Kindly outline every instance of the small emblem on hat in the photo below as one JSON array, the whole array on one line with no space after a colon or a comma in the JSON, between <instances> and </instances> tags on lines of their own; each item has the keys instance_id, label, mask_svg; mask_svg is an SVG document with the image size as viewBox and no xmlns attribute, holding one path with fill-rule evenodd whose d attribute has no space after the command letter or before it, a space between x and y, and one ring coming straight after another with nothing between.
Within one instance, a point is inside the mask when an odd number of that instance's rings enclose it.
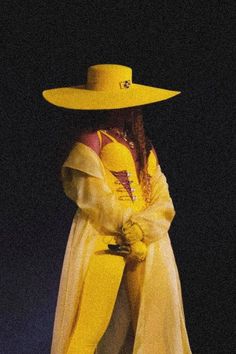
<instances>
[{"instance_id":1,"label":"small emblem on hat","mask_svg":"<svg viewBox=\"0 0 236 354\"><path fill-rule=\"evenodd\" d=\"M130 80L127 80L120 82L120 86L122 89L125 88L127 89L128 88L131 86L131 81Z\"/></svg>"}]
</instances>

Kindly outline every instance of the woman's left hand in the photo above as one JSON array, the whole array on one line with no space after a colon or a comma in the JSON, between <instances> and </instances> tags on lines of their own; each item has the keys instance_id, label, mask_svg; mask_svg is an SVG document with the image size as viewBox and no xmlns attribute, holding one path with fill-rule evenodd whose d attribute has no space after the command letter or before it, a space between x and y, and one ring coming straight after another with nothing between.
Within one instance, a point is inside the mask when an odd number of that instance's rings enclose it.
<instances>
[{"instance_id":1,"label":"woman's left hand","mask_svg":"<svg viewBox=\"0 0 236 354\"><path fill-rule=\"evenodd\" d=\"M128 260L133 260L139 262L141 262L145 260L147 253L147 247L145 243L141 241L138 241L130 245L131 251L129 255L128 256Z\"/></svg>"},{"instance_id":2,"label":"woman's left hand","mask_svg":"<svg viewBox=\"0 0 236 354\"><path fill-rule=\"evenodd\" d=\"M130 244L133 244L137 242L142 240L144 235L143 236L143 232L139 224L131 222L132 221L128 221L123 225L122 229L123 235L124 240Z\"/></svg>"}]
</instances>

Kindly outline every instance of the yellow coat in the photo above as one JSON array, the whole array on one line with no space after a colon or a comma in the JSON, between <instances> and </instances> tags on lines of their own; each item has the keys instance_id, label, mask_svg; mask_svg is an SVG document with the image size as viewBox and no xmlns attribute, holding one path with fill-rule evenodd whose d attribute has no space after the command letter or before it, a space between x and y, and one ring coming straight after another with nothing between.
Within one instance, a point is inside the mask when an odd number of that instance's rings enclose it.
<instances>
[{"instance_id":1,"label":"yellow coat","mask_svg":"<svg viewBox=\"0 0 236 354\"><path fill-rule=\"evenodd\" d=\"M123 342L123 353L130 354L130 349L133 345L133 354L191 354L185 323L180 281L168 231L175 214L173 203L169 194L167 181L152 151L148 160L148 171L151 176L151 185L152 189L151 204L147 207L142 196L142 189L139 183L133 158L129 150L123 145L115 141L104 146L99 158L91 148L81 143L76 143L62 167L62 178L65 194L77 204L78 208L73 219L65 252L60 282L54 323L51 354L65 354L76 313L79 306L79 300L83 282L90 256L93 251L95 238L107 235L115 235L124 222L130 219L136 222L141 226L145 236L145 242L148 246L147 258L143 263L144 280L136 333L132 344L130 337L126 337L131 321L127 295L123 283L121 284L113 314L107 330L97 348L96 354L114 354L118 343ZM131 174L135 190L136 200L131 200L126 190L118 188L116 183L117 179L111 171L128 170Z\"/></svg>"}]
</instances>

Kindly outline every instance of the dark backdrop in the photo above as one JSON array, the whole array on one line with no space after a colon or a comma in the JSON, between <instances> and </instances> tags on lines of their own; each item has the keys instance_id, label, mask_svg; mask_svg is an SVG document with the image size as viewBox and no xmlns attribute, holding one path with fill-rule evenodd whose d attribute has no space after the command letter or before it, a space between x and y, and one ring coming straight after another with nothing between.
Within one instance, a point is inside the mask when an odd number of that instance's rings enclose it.
<instances>
[{"instance_id":1,"label":"dark backdrop","mask_svg":"<svg viewBox=\"0 0 236 354\"><path fill-rule=\"evenodd\" d=\"M233 281L232 268L233 229L231 213L233 194L231 189L233 152L231 143L233 139L232 114L232 47L231 30L233 18L233 1L168 1L127 2L111 1L42 1L1 1L1 73L1 129L2 139L5 143L1 150L1 298L1 354L49 354L60 274L69 230L77 206L64 195L58 176L61 164L71 142L72 135L78 125L78 113L50 105L41 98L41 91L48 88L84 83L88 66L99 63L114 63L132 66L134 82L182 91L181 95L159 104L147 106L144 112L146 129L155 144L163 171L166 175L177 214L169 231L181 278L187 329L193 354L233 353L231 305Z\"/></svg>"}]
</instances>

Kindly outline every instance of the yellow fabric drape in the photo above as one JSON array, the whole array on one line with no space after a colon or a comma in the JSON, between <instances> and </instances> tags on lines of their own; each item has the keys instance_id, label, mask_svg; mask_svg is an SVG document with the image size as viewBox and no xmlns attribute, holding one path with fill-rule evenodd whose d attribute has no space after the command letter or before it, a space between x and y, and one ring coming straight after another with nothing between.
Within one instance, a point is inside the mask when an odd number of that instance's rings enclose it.
<instances>
[{"instance_id":1,"label":"yellow fabric drape","mask_svg":"<svg viewBox=\"0 0 236 354\"><path fill-rule=\"evenodd\" d=\"M151 179L151 201L150 206L143 210L135 213L131 216L130 220L138 224L141 228L144 234L144 243L149 244L158 240L165 236L169 229L172 221L176 213L175 212L174 206L171 198L169 192L168 184L165 176L162 172L160 165L158 164L155 172Z\"/></svg>"},{"instance_id":2,"label":"yellow fabric drape","mask_svg":"<svg viewBox=\"0 0 236 354\"><path fill-rule=\"evenodd\" d=\"M142 263L144 279L137 327L133 345L133 354L191 354L186 329L179 276L168 232L175 211L169 194L167 182L158 164L152 178L152 203L148 208L139 211L135 210L128 204L122 204L112 192L107 181L104 165L95 152L87 146L78 142L62 166L62 177L63 187L66 195L75 202L78 208L73 219L66 248L61 275L54 323L51 354L65 354L71 332L79 305L81 291L90 256L93 252L96 238L105 235L116 234L122 224L130 220L136 221L144 231L145 241L148 245L146 261ZM114 351L123 339L123 353L130 354L130 338L125 336L127 327L131 319L127 306L128 300L126 296L126 292L122 290L119 294L114 312L106 332L98 346L96 354L103 354L106 347L106 354L121 354ZM109 352L110 347L113 351Z\"/></svg>"}]
</instances>

